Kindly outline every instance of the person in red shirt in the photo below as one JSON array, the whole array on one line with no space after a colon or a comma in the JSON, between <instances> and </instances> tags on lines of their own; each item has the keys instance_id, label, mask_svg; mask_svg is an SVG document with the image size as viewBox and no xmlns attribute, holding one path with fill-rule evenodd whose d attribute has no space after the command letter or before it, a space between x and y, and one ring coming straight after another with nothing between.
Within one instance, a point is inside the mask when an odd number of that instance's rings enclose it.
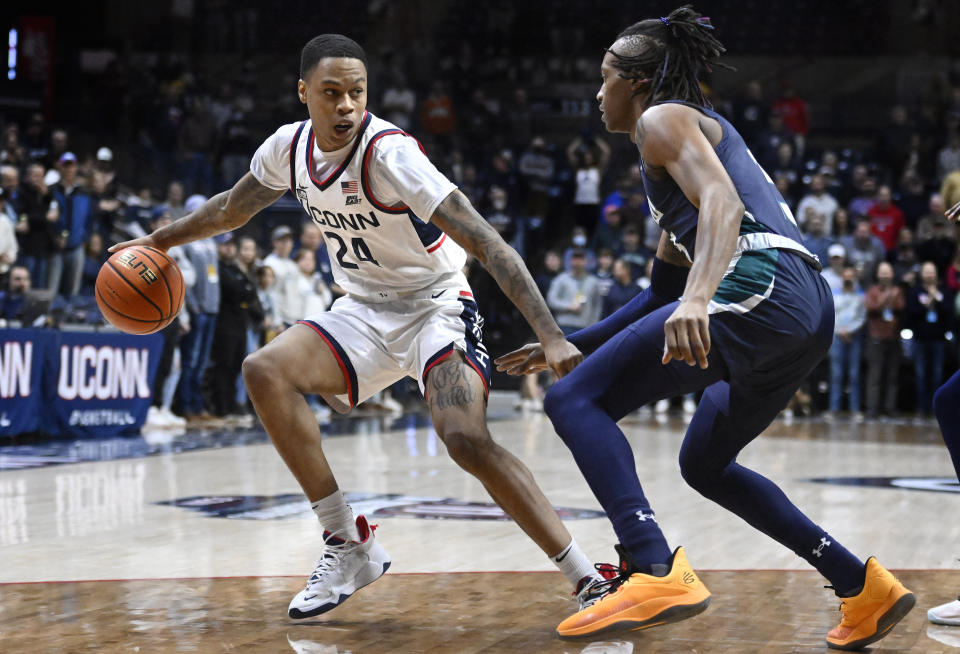
<instances>
[{"instance_id":1,"label":"person in red shirt","mask_svg":"<svg viewBox=\"0 0 960 654\"><path fill-rule=\"evenodd\" d=\"M900 208L892 203L892 194L889 186L883 185L878 189L874 205L866 212L870 220L872 233L882 241L887 252L891 251L896 245L898 235L905 225L904 215Z\"/></svg>"},{"instance_id":2,"label":"person in red shirt","mask_svg":"<svg viewBox=\"0 0 960 654\"><path fill-rule=\"evenodd\" d=\"M795 90L788 82L783 82L781 97L774 102L772 110L779 113L783 118L784 125L795 135L804 138L808 134L810 126L809 116L806 103L796 95Z\"/></svg>"}]
</instances>

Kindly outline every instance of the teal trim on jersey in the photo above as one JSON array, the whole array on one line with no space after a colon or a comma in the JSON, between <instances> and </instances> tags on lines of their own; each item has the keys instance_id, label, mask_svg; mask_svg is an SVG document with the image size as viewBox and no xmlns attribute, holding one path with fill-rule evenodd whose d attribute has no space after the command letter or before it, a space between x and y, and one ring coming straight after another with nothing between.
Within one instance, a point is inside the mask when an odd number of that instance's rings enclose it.
<instances>
[{"instance_id":1,"label":"teal trim on jersey","mask_svg":"<svg viewBox=\"0 0 960 654\"><path fill-rule=\"evenodd\" d=\"M767 291L774 277L780 250L774 249L744 251L739 260L732 271L723 278L712 300L719 304L739 304L755 296L763 296Z\"/></svg>"},{"instance_id":2,"label":"teal trim on jersey","mask_svg":"<svg viewBox=\"0 0 960 654\"><path fill-rule=\"evenodd\" d=\"M770 229L761 223L753 219L746 215L743 216L741 223L739 233L741 236L746 234L755 233L772 233Z\"/></svg>"}]
</instances>

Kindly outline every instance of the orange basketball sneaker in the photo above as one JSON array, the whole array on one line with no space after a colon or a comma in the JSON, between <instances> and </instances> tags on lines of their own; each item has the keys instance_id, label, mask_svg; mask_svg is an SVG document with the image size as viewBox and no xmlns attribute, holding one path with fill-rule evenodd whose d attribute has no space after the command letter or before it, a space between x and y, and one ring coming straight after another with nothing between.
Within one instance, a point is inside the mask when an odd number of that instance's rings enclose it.
<instances>
[{"instance_id":1,"label":"orange basketball sneaker","mask_svg":"<svg viewBox=\"0 0 960 654\"><path fill-rule=\"evenodd\" d=\"M617 549L621 557L621 577L604 583L609 584L604 595L578 612L561 622L556 633L562 638L593 636L612 631L644 629L685 619L703 612L709 604L710 593L689 565L682 547L676 549L671 559L669 572L663 577L630 571L636 569L629 562L629 554L618 545Z\"/></svg>"},{"instance_id":2,"label":"orange basketball sneaker","mask_svg":"<svg viewBox=\"0 0 960 654\"><path fill-rule=\"evenodd\" d=\"M866 564L865 582L862 591L856 596L842 599L841 610L842 616L840 624L829 632L826 638L827 645L831 648L842 650L858 650L884 637L915 605L915 596L907 589L888 571L880 565L874 557L870 557Z\"/></svg>"}]
</instances>

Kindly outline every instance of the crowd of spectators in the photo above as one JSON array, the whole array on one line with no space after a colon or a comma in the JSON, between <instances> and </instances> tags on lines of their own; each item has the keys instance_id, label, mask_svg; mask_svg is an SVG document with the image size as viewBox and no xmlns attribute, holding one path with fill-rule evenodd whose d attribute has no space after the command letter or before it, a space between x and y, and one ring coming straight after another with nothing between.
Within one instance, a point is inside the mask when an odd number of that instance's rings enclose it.
<instances>
[{"instance_id":1,"label":"crowd of spectators","mask_svg":"<svg viewBox=\"0 0 960 654\"><path fill-rule=\"evenodd\" d=\"M933 390L956 363L955 327L960 309L960 264L956 230L943 219L944 208L960 201L960 86L950 90L933 112L899 104L890 108L889 128L870 147L821 147L806 104L786 83L775 90L750 80L736 98L713 98L717 109L730 118L784 197L810 251L819 257L835 294L838 328L824 378L810 381L833 415L846 409L855 419L908 409L927 414ZM505 239L524 255L561 327L568 333L609 315L649 283L649 269L660 231L648 209L635 153L617 157L617 143L586 128L559 134L540 130L525 88L464 84L474 60L468 46L442 62L437 78L411 80L402 61L392 60L371 87L370 109L418 137L431 156ZM119 167L113 147L73 149L70 125L49 124L41 114L3 125L0 168L0 319L21 319L27 289L44 289L59 296L65 318L96 323L99 317L89 298L107 246L185 215L208 195L228 187L247 170L250 155L269 132L254 118L268 101L229 83L213 89L186 73L160 87L136 132L139 139L122 152L128 166ZM240 234L184 246L173 253L188 279L187 310L164 334L166 347L155 403L160 419L243 413L245 401L237 386L241 356L306 314L327 308L338 293L318 228L308 223L274 228L267 243ZM483 306L487 344L497 353L527 340L520 315L481 268L472 262L467 271ZM273 123L302 119L305 115L292 94L268 104ZM912 380L915 397L900 397L904 380ZM525 393L533 400L542 391L527 383Z\"/></svg>"}]
</instances>

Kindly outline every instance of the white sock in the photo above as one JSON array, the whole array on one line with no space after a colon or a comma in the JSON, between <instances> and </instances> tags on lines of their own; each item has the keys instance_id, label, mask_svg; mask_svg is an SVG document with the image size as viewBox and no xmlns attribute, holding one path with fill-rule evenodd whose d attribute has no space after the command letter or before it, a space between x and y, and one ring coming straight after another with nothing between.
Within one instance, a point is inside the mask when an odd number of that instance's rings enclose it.
<instances>
[{"instance_id":1,"label":"white sock","mask_svg":"<svg viewBox=\"0 0 960 654\"><path fill-rule=\"evenodd\" d=\"M558 554L551 557L552 561L576 589L580 581L585 577L591 577L596 575L596 571L592 563L581 550L575 540L571 540L570 544Z\"/></svg>"},{"instance_id":2,"label":"white sock","mask_svg":"<svg viewBox=\"0 0 960 654\"><path fill-rule=\"evenodd\" d=\"M359 541L359 535L355 522L352 510L345 500L342 492L338 489L334 493L311 504L312 508L324 529L338 537L346 540Z\"/></svg>"}]
</instances>

